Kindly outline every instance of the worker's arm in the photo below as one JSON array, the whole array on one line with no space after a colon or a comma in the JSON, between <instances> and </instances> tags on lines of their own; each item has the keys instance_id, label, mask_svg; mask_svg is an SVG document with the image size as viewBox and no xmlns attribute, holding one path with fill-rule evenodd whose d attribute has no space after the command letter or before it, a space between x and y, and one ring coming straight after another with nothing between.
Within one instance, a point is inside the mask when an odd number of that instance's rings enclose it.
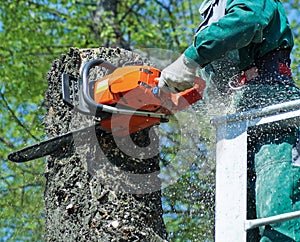
<instances>
[{"instance_id":1,"label":"worker's arm","mask_svg":"<svg viewBox=\"0 0 300 242\"><path fill-rule=\"evenodd\" d=\"M227 52L236 49L240 49L250 44L248 43L261 43L263 40L263 31L273 17L277 3L277 1L269 0L253 0L249 1L241 0L228 0L226 8L225 15L216 22L213 23L197 33L194 42L184 53L187 57L195 61L201 66L223 57Z\"/></svg>"},{"instance_id":2,"label":"worker's arm","mask_svg":"<svg viewBox=\"0 0 300 242\"><path fill-rule=\"evenodd\" d=\"M192 85L193 81L192 77L195 73L195 63L199 66L203 66L224 56L230 51L235 50L239 50L240 60L239 68L242 70L251 65L257 57L261 57L268 52L279 47L284 48L291 48L293 44L292 35L281 3L277 0L253 0L249 1L241 0L228 0L226 8L225 15L216 22L209 25L197 33L193 44L184 53L184 59L181 55L180 61L176 61L162 71L159 86L162 88L171 90L173 86L179 91L184 91L186 86ZM188 70L188 75L184 70Z\"/></svg>"}]
</instances>

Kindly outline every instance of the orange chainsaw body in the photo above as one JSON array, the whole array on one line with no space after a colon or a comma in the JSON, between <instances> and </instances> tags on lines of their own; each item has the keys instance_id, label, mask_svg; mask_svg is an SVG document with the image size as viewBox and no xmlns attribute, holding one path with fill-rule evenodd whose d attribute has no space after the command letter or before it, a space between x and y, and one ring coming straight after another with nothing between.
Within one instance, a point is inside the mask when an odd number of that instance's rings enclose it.
<instances>
[{"instance_id":1,"label":"orange chainsaw body","mask_svg":"<svg viewBox=\"0 0 300 242\"><path fill-rule=\"evenodd\" d=\"M155 79L159 77L160 71L152 67L144 66L126 66L124 67L118 68L112 73L96 81L94 85L94 98L97 103L112 105L117 103L124 106L135 109L140 109L150 111L155 111L160 104L160 100L152 94L152 88L156 87L158 83Z\"/></svg>"},{"instance_id":2,"label":"orange chainsaw body","mask_svg":"<svg viewBox=\"0 0 300 242\"><path fill-rule=\"evenodd\" d=\"M110 74L98 80L94 84L94 101L99 104L113 106L117 108L127 108L140 111L149 112L150 114L145 116L137 115L130 115L119 113L114 113L108 118L100 120L101 126L106 130L118 136L127 135L141 130L159 123L162 121L160 117L152 117L150 113L161 113L165 115L170 115L185 108L199 100L202 99L205 83L202 79L198 78L195 81L195 86L183 92L175 94L173 93L158 92L158 81L161 71L151 66L125 66L116 69Z\"/></svg>"}]
</instances>

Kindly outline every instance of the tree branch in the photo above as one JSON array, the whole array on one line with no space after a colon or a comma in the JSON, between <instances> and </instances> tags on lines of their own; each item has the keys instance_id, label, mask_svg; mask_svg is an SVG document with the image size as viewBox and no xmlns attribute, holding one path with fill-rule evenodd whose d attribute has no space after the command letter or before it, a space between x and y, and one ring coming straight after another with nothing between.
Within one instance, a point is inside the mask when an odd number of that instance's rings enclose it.
<instances>
[{"instance_id":1,"label":"tree branch","mask_svg":"<svg viewBox=\"0 0 300 242\"><path fill-rule=\"evenodd\" d=\"M169 7L165 5L161 2L157 0L155 0L156 3L164 9L165 9L169 16L173 19L172 11L171 11ZM174 21L170 21L172 31L175 32L176 30L176 26L174 25ZM174 40L178 46L180 46L180 42L178 38L175 35Z\"/></svg>"},{"instance_id":2,"label":"tree branch","mask_svg":"<svg viewBox=\"0 0 300 242\"><path fill-rule=\"evenodd\" d=\"M14 144L10 142L1 137L0 138L0 142L5 144L8 148L14 149L16 147L13 145Z\"/></svg>"},{"instance_id":3,"label":"tree branch","mask_svg":"<svg viewBox=\"0 0 300 242\"><path fill-rule=\"evenodd\" d=\"M38 137L37 139L31 132L19 119L14 112L10 107L3 93L1 92L0 91L0 96L3 101L5 107L11 115L14 120L15 120L17 124L23 128L29 135L31 137L36 141L38 141Z\"/></svg>"},{"instance_id":4,"label":"tree branch","mask_svg":"<svg viewBox=\"0 0 300 242\"><path fill-rule=\"evenodd\" d=\"M134 6L136 6L139 2L139 0L136 0L131 6L123 15L118 22L119 25L123 22L126 17L131 13L135 13L134 8L133 10ZM139 6L137 10L137 11L141 8L142 4L139 4Z\"/></svg>"},{"instance_id":5,"label":"tree branch","mask_svg":"<svg viewBox=\"0 0 300 242\"><path fill-rule=\"evenodd\" d=\"M33 5L37 7L38 8L44 8L46 12L47 11L49 14L53 14L52 15L57 17L61 19L59 20L65 20L70 16L66 14L65 14L54 9L50 7L48 7L49 5L37 3L37 2L28 1L26 2L30 5Z\"/></svg>"}]
</instances>

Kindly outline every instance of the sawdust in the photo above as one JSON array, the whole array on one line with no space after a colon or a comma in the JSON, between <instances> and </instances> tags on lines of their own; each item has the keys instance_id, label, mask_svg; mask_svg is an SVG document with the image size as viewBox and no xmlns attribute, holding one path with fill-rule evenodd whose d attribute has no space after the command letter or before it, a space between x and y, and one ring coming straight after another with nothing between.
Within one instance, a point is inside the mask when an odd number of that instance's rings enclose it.
<instances>
[{"instance_id":1,"label":"sawdust","mask_svg":"<svg viewBox=\"0 0 300 242\"><path fill-rule=\"evenodd\" d=\"M161 193L159 189L160 182L156 175L159 171L159 161L157 155L147 159L142 159L148 155L140 154L136 157L131 157L118 148L113 137L100 131L96 131L89 139L82 139L79 135L74 138L74 148L69 153L63 149L47 159L46 170L45 174L47 179L45 194L46 220L46 228L45 241L164 241L166 234L162 218ZM49 86L46 96L46 101L49 112L44 121L49 138L72 130L84 127L93 123L93 118L73 111L63 103L61 95L61 76L63 72L78 77L83 63L94 58L102 58L118 66L122 66L125 62L142 62L148 64L146 60L134 53L121 49L102 48L81 50L74 48L59 59L54 61L51 69L47 75ZM150 141L147 130L132 136L130 140L138 147L147 147L152 141L154 149L158 149L158 139L154 134ZM103 69L96 69L90 72L93 77L99 77L104 75ZM141 181L137 180L135 174L143 175ZM150 152L149 148L145 149L145 153Z\"/></svg>"}]
</instances>

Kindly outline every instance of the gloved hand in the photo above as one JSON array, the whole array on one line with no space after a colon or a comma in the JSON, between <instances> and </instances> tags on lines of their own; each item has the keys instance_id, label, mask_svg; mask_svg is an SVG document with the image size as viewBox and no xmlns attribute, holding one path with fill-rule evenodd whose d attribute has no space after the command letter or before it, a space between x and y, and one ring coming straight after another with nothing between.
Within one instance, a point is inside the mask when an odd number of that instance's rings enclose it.
<instances>
[{"instance_id":1,"label":"gloved hand","mask_svg":"<svg viewBox=\"0 0 300 242\"><path fill-rule=\"evenodd\" d=\"M183 91L190 88L194 86L194 81L196 74L196 70L198 66L198 64L197 63L193 61L188 59L183 53L177 60L162 70L161 75L159 79L158 87L165 92L171 92L175 93Z\"/></svg>"}]
</instances>

